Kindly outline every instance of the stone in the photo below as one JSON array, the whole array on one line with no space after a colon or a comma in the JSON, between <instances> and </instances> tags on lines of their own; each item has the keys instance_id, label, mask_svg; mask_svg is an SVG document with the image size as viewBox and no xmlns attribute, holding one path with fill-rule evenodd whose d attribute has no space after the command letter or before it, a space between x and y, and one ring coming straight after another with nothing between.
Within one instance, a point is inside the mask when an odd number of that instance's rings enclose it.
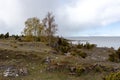
<instances>
[{"instance_id":1,"label":"stone","mask_svg":"<svg viewBox=\"0 0 120 80\"><path fill-rule=\"evenodd\" d=\"M76 71L76 67L70 67L70 72L72 73Z\"/></svg>"},{"instance_id":2,"label":"stone","mask_svg":"<svg viewBox=\"0 0 120 80\"><path fill-rule=\"evenodd\" d=\"M6 77L15 77L19 76L18 71L17 69L13 68L8 68L4 71L3 76Z\"/></svg>"},{"instance_id":3,"label":"stone","mask_svg":"<svg viewBox=\"0 0 120 80\"><path fill-rule=\"evenodd\" d=\"M51 61L50 57L46 57L45 62L46 63L48 64L52 62Z\"/></svg>"},{"instance_id":4,"label":"stone","mask_svg":"<svg viewBox=\"0 0 120 80\"><path fill-rule=\"evenodd\" d=\"M66 53L64 53L64 55L69 56L72 54L68 52Z\"/></svg>"},{"instance_id":5,"label":"stone","mask_svg":"<svg viewBox=\"0 0 120 80\"><path fill-rule=\"evenodd\" d=\"M27 68L23 67L24 68L20 68L19 71L19 75L20 75L24 76L28 74L28 72Z\"/></svg>"},{"instance_id":6,"label":"stone","mask_svg":"<svg viewBox=\"0 0 120 80\"><path fill-rule=\"evenodd\" d=\"M9 67L6 69L5 70L3 73L3 76L6 77L15 77L28 75L28 71L27 68L23 67L21 68L13 67Z\"/></svg>"}]
</instances>

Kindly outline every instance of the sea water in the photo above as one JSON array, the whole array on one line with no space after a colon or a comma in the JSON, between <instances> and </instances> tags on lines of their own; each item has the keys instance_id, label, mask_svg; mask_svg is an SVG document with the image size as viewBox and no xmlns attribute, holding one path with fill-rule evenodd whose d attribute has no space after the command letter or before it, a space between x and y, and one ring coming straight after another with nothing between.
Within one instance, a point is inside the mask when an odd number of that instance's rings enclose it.
<instances>
[{"instance_id":1,"label":"sea water","mask_svg":"<svg viewBox=\"0 0 120 80\"><path fill-rule=\"evenodd\" d=\"M96 44L97 45L97 47L108 47L109 48L113 47L113 48L118 49L120 47L120 37L67 37L66 39L73 40L72 42L74 43L78 43L79 40L80 43L85 43L87 42L92 44ZM75 41L74 41L75 40Z\"/></svg>"}]
</instances>

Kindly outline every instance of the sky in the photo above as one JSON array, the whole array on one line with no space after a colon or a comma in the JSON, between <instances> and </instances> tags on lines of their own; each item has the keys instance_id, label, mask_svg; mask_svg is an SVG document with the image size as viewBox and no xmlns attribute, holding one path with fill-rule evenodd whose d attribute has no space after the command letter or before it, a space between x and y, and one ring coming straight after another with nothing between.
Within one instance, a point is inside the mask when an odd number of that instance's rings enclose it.
<instances>
[{"instance_id":1,"label":"sky","mask_svg":"<svg viewBox=\"0 0 120 80\"><path fill-rule=\"evenodd\" d=\"M41 20L42 19L46 16L47 12L52 12L55 16L55 21L58 25L58 30L57 35L65 37L78 36L120 36L120 0L0 0L0 33L4 33L8 32L11 34L21 34L25 26L24 23L27 19L33 17L37 17Z\"/></svg>"}]
</instances>

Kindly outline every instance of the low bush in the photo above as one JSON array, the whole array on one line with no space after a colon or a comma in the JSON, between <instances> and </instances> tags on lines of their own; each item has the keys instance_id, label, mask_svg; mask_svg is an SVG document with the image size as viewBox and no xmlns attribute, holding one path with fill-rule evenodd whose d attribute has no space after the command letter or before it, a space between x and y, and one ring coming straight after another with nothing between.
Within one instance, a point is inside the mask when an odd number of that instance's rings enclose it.
<instances>
[{"instance_id":1,"label":"low bush","mask_svg":"<svg viewBox=\"0 0 120 80\"><path fill-rule=\"evenodd\" d=\"M110 54L108 59L112 62L118 62L119 60L116 53L111 53L113 54Z\"/></svg>"},{"instance_id":2,"label":"low bush","mask_svg":"<svg viewBox=\"0 0 120 80\"><path fill-rule=\"evenodd\" d=\"M84 73L85 69L82 65L77 65L76 67L76 71L75 71L78 76L79 76Z\"/></svg>"},{"instance_id":3,"label":"low bush","mask_svg":"<svg viewBox=\"0 0 120 80\"><path fill-rule=\"evenodd\" d=\"M84 46L84 48L88 49L92 49L97 46L95 44L91 44L87 42Z\"/></svg>"},{"instance_id":4,"label":"low bush","mask_svg":"<svg viewBox=\"0 0 120 80\"><path fill-rule=\"evenodd\" d=\"M9 32L5 33L7 34L0 34L0 38L2 39L5 38L9 38Z\"/></svg>"},{"instance_id":5,"label":"low bush","mask_svg":"<svg viewBox=\"0 0 120 80\"><path fill-rule=\"evenodd\" d=\"M66 39L62 38L57 38L57 40L54 44L53 42L54 46L52 47L56 49L54 50L60 51L58 52L66 53L71 49L70 45Z\"/></svg>"},{"instance_id":6,"label":"low bush","mask_svg":"<svg viewBox=\"0 0 120 80\"><path fill-rule=\"evenodd\" d=\"M109 75L103 78L103 80L120 80L120 72L115 72L117 73L112 73Z\"/></svg>"},{"instance_id":7,"label":"low bush","mask_svg":"<svg viewBox=\"0 0 120 80\"><path fill-rule=\"evenodd\" d=\"M84 47L84 44L78 44L76 47L80 49Z\"/></svg>"},{"instance_id":8,"label":"low bush","mask_svg":"<svg viewBox=\"0 0 120 80\"><path fill-rule=\"evenodd\" d=\"M84 52L79 52L81 53L77 54L83 58L86 58L87 56L88 55Z\"/></svg>"},{"instance_id":9,"label":"low bush","mask_svg":"<svg viewBox=\"0 0 120 80\"><path fill-rule=\"evenodd\" d=\"M87 57L87 53L84 52L80 50L77 50L72 52L71 51L71 55L76 56L81 56L79 57L86 58Z\"/></svg>"},{"instance_id":10,"label":"low bush","mask_svg":"<svg viewBox=\"0 0 120 80\"><path fill-rule=\"evenodd\" d=\"M113 52L110 54L108 59L113 62L120 62L120 47L117 51Z\"/></svg>"},{"instance_id":11,"label":"low bush","mask_svg":"<svg viewBox=\"0 0 120 80\"><path fill-rule=\"evenodd\" d=\"M0 34L0 37L1 39L4 38L4 34Z\"/></svg>"}]
</instances>

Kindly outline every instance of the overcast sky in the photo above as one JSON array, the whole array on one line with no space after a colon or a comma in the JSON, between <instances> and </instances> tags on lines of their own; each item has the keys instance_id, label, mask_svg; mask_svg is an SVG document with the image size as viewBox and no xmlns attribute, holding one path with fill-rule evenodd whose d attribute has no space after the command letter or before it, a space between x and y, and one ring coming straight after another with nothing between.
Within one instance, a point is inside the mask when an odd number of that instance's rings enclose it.
<instances>
[{"instance_id":1,"label":"overcast sky","mask_svg":"<svg viewBox=\"0 0 120 80\"><path fill-rule=\"evenodd\" d=\"M56 23L58 24L58 34L61 36L120 36L120 0L0 0L0 33L3 33L10 32L10 34L21 34L22 31L25 26L24 27L24 23L27 19L28 18L33 17L37 17L41 19L45 16L48 11L53 13L55 16Z\"/></svg>"}]
</instances>

